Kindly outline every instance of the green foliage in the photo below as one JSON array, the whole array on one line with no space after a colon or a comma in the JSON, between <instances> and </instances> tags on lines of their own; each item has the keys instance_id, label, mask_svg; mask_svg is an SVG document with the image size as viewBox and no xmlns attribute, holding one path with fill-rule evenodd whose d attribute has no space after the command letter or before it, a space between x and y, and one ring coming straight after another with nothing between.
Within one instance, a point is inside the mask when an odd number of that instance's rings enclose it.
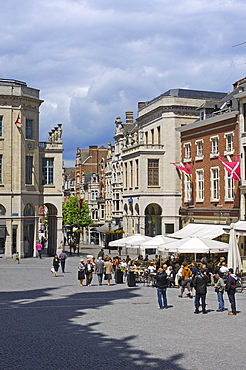
<instances>
[{"instance_id":1,"label":"green foliage","mask_svg":"<svg viewBox=\"0 0 246 370\"><path fill-rule=\"evenodd\" d=\"M81 207L80 211L79 208L79 198L77 197L70 197L62 206L63 224L66 225L76 226L81 228L84 227L90 226L94 223L93 222L90 216L90 211L87 203L83 201Z\"/></svg>"}]
</instances>

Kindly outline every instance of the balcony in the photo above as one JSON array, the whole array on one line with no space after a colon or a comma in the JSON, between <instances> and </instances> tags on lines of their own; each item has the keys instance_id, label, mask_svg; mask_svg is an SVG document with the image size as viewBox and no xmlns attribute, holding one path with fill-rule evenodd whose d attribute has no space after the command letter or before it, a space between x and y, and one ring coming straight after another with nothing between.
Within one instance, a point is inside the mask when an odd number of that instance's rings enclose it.
<instances>
[{"instance_id":1,"label":"balcony","mask_svg":"<svg viewBox=\"0 0 246 370\"><path fill-rule=\"evenodd\" d=\"M132 143L134 144L130 144L122 150L122 158L126 155L127 155L134 152L150 152L157 151L161 153L159 154L163 154L164 152L164 145L162 144L154 144L136 143Z\"/></svg>"}]
</instances>

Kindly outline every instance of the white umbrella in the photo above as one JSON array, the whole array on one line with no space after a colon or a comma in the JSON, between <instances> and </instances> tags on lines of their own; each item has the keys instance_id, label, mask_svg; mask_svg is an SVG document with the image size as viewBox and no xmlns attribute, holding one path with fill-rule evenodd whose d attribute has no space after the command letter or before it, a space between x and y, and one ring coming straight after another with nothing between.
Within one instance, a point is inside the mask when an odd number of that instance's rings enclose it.
<instances>
[{"instance_id":1,"label":"white umbrella","mask_svg":"<svg viewBox=\"0 0 246 370\"><path fill-rule=\"evenodd\" d=\"M229 246L228 259L227 264L229 268L233 268L234 272L241 272L242 268L241 258L240 255L237 240L236 234L235 225L234 223L231 223L230 227Z\"/></svg>"},{"instance_id":2,"label":"white umbrella","mask_svg":"<svg viewBox=\"0 0 246 370\"><path fill-rule=\"evenodd\" d=\"M175 239L168 237L162 236L164 235L157 235L151 239L146 241L141 244L141 248L145 248L144 249L148 248L152 248L175 241Z\"/></svg>"},{"instance_id":3,"label":"white umbrella","mask_svg":"<svg viewBox=\"0 0 246 370\"><path fill-rule=\"evenodd\" d=\"M128 247L132 247L137 248L143 243L152 239L152 237L147 236L139 234L135 234L126 242L125 246Z\"/></svg>"},{"instance_id":4,"label":"white umbrella","mask_svg":"<svg viewBox=\"0 0 246 370\"><path fill-rule=\"evenodd\" d=\"M179 240L166 245L165 244L158 247L159 251L171 252L184 253L218 253L227 252L228 250L228 244L217 241L212 240L203 238L200 238L196 236L191 236L191 237Z\"/></svg>"},{"instance_id":5,"label":"white umbrella","mask_svg":"<svg viewBox=\"0 0 246 370\"><path fill-rule=\"evenodd\" d=\"M157 249L159 245L161 245L173 242L175 241L175 239L163 236L164 235L157 235L151 239L146 241L142 243L141 243L140 247L141 253L145 253L146 251L146 249ZM155 251L155 255L157 252L158 251Z\"/></svg>"},{"instance_id":6,"label":"white umbrella","mask_svg":"<svg viewBox=\"0 0 246 370\"><path fill-rule=\"evenodd\" d=\"M152 238L141 234L133 234L135 235L131 235L131 236L119 239L109 242L109 246L112 247L116 246L117 247L123 247L130 242L130 246L133 242L133 244L137 241L138 244L147 240L151 239Z\"/></svg>"}]
</instances>

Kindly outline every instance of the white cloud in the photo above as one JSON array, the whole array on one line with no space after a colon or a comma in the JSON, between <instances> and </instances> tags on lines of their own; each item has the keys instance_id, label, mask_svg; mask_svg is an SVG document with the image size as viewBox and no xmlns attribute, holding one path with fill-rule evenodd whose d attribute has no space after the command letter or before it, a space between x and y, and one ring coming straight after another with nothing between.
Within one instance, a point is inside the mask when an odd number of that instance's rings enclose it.
<instances>
[{"instance_id":1,"label":"white cloud","mask_svg":"<svg viewBox=\"0 0 246 370\"><path fill-rule=\"evenodd\" d=\"M232 46L244 41L246 8L244 0L151 0L125 0L121 2L109 0L33 0L12 1L1 3L0 58L0 68L2 72L2 78L13 78L26 81L29 86L41 89L41 98L45 100L41 107L41 121L40 140L47 140L48 131L58 123L63 123L64 159L68 161L74 161L76 147L87 147L92 144L105 145L114 136L114 120L117 115L124 117L125 111L133 110L136 118L137 101L149 100L171 88L184 87L203 90L230 91L232 83L246 75L246 44L233 48Z\"/></svg>"}]
</instances>

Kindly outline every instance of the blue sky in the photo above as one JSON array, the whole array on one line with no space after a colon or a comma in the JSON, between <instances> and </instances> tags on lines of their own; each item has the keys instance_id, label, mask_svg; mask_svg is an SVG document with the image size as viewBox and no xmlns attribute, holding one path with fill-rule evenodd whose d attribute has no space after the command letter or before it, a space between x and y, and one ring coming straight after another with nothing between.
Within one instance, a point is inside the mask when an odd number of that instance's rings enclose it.
<instances>
[{"instance_id":1,"label":"blue sky","mask_svg":"<svg viewBox=\"0 0 246 370\"><path fill-rule=\"evenodd\" d=\"M59 123L63 123L64 158L66 166L74 166L76 147L86 148L90 145L104 145L113 140L115 118L120 115L124 121L125 111L133 111L136 119L138 101L147 101L172 88L184 88L226 92L232 90L232 83L246 76L246 44L236 47L232 47L246 40L246 11L245 0L120 0L10 0L1 4L0 57L1 78L9 78L24 81L31 87L40 89L40 96L45 102L41 105L40 126L40 141L48 140L48 131Z\"/></svg>"}]
</instances>

